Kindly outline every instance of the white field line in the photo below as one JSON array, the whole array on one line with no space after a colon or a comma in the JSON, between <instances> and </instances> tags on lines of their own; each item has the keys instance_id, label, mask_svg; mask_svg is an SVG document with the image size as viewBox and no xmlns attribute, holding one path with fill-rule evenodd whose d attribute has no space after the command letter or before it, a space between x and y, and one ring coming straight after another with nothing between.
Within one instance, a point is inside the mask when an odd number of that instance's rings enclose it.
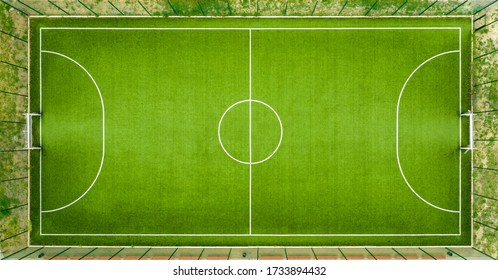
<instances>
[{"instance_id":1,"label":"white field line","mask_svg":"<svg viewBox=\"0 0 498 280\"><path fill-rule=\"evenodd\" d=\"M462 96L462 89L461 91L462 85L462 63L461 59L462 53L461 55L462 50L461 41L461 27L459 30L459 147L461 147L462 147L462 136L461 138L462 130L461 124L462 102L461 100ZM461 168L462 150L459 148L459 212L458 210L459 216L459 232L461 235L461 226L462 222L461 220L462 216L461 211L462 211L461 196L462 198L461 189ZM470 118L470 121L472 121L472 118Z\"/></svg>"},{"instance_id":2,"label":"white field line","mask_svg":"<svg viewBox=\"0 0 498 280\"><path fill-rule=\"evenodd\" d=\"M283 137L283 125L281 120L276 110L266 103L262 101L254 99L248 100L250 99L246 99L237 102L228 107L223 114L218 124L218 140L224 152L233 160L243 164L250 165L254 165L262 163L270 159L278 150L281 144ZM270 109L274 114L279 122L280 130L280 136L279 141L277 146L271 154L267 157L259 161L254 162L244 161L236 158L229 153L224 146L221 135L221 128L223 120L227 113L234 107L238 105L244 103L258 103L263 105Z\"/></svg>"},{"instance_id":3,"label":"white field line","mask_svg":"<svg viewBox=\"0 0 498 280\"><path fill-rule=\"evenodd\" d=\"M405 88L408 83L413 75L424 65L430 61L440 56L453 53L459 53L459 50L452 50L435 55L426 60L422 63L416 68L412 72L406 80L403 86L399 95L396 110L396 155L398 167L403 178L405 182L412 192L421 200L430 206L442 211L454 213L460 213L460 210L453 210L440 207L433 204L429 202L419 195L412 187L405 176L403 171L401 165L399 157L399 108L402 96Z\"/></svg>"},{"instance_id":4,"label":"white field line","mask_svg":"<svg viewBox=\"0 0 498 280\"><path fill-rule=\"evenodd\" d=\"M86 27L45 27L40 29L40 78L41 76L41 30L45 29L50 30L461 30L461 27L376 27L354 28L121 28L109 27L111 28L101 27L90 28ZM457 236L461 233L455 234L45 234L41 233L41 212L40 214L40 235L55 236L318 236L316 237L323 236ZM251 104L253 100L244 100L232 105L225 113L224 116L230 108L240 103L249 101ZM41 205L41 171L40 173L40 207ZM218 130L218 135L221 143L220 133L221 119ZM270 107L274 113L278 116L274 110ZM232 158L237 161L238 160L229 155ZM40 162L40 171L41 169L41 160ZM255 163L249 163L250 166ZM40 88L41 86L41 78L40 80ZM372 246L376 248L380 246ZM281 128L282 130L282 125L280 122Z\"/></svg>"},{"instance_id":5,"label":"white field line","mask_svg":"<svg viewBox=\"0 0 498 280\"><path fill-rule=\"evenodd\" d=\"M145 237L148 236L155 237L153 236L172 237L176 236L178 237L185 236L216 237L229 236L236 237L263 236L268 237L275 236L279 237L294 236L300 236L304 237L308 236L313 237L322 237L345 236L403 236L459 236L460 234L457 233L453 234L40 234L46 236L141 236Z\"/></svg>"},{"instance_id":6,"label":"white field line","mask_svg":"<svg viewBox=\"0 0 498 280\"><path fill-rule=\"evenodd\" d=\"M203 248L207 249L234 248L239 248L243 249L252 248L254 249L259 248L291 248L295 249L299 248L303 249L307 249L311 248L316 249L325 249L348 248L414 248L436 248L449 247L450 249L455 248L472 248L472 245L457 245L459 246L451 245L425 246L421 245L399 246L386 246L370 245L366 245L356 246L323 246L319 245L313 246L302 246L304 245L296 246L225 246L216 246L212 245L208 246L146 246L142 245L132 246L129 245L125 246L120 246L112 245L114 246L96 245L93 246L85 245L78 246L78 248L92 248L90 249L99 248L127 248L150 249L148 248L157 249L180 248L184 249L189 248ZM65 248L70 247L75 245L33 245L32 247L57 248Z\"/></svg>"},{"instance_id":7,"label":"white field line","mask_svg":"<svg viewBox=\"0 0 498 280\"><path fill-rule=\"evenodd\" d=\"M157 28L153 27L149 28L129 27L128 28L120 27L43 27L42 30L459 30L459 27L335 27L337 28L329 27L316 27L310 28L306 27L284 28L265 28L243 27L225 28L195 27L187 28L189 27L167 28Z\"/></svg>"},{"instance_id":8,"label":"white field line","mask_svg":"<svg viewBox=\"0 0 498 280\"><path fill-rule=\"evenodd\" d=\"M470 78L470 97L471 95L470 102L470 111L473 112L473 97L472 99L473 91L473 78L472 76L473 70L472 68L474 64L473 58L474 54L474 49L473 40L470 40L471 47L470 48L470 56L471 64L470 62L471 67L470 72L471 77ZM473 194L474 192L474 181L472 176L472 172L474 169L474 154L472 149L471 152L471 192L469 193ZM474 247L474 224L471 220L470 224L471 230L471 246ZM470 217L473 217L474 212L473 214L474 197L473 195L469 196L471 197ZM470 33L470 38L474 37L472 25L473 25L473 18L471 18L469 23L471 28L470 29L471 35ZM461 39L460 41L460 49L461 47ZM473 129L471 132L473 136ZM461 65L461 59L460 61L460 67Z\"/></svg>"},{"instance_id":9,"label":"white field line","mask_svg":"<svg viewBox=\"0 0 498 280\"><path fill-rule=\"evenodd\" d=\"M238 19L271 18L317 18L315 19L324 18L334 19L357 18L366 18L370 19L377 18L468 18L472 20L474 16L472 15L441 15L437 16L433 15L422 16L418 15L410 16L403 15L373 16L363 16L359 15L349 16L328 16L316 15L293 16L289 15L283 16L269 16L265 15L259 16L253 16L249 15L245 16L236 15L228 16L183 16L179 15L163 16L135 15L127 15L123 16L119 15L99 15L98 18L153 18L174 19L196 18L197 19L209 19L216 18L221 19L225 18L232 19ZM95 15L31 15L27 18L97 18Z\"/></svg>"},{"instance_id":10,"label":"white field line","mask_svg":"<svg viewBox=\"0 0 498 280\"><path fill-rule=\"evenodd\" d=\"M98 85L90 73L79 63L73 59L67 56L60 53L55 52L46 50L41 50L42 53L47 53L57 55L69 60L74 63L78 66L90 77L96 88L99 94L102 108L102 140L103 146L102 151L102 155L99 169L92 183L82 195L75 200L70 203L63 206L55 209L45 210L41 210L42 214L43 213L55 212L66 208L72 205L77 202L87 194L96 182L101 172L103 166L105 154L105 112L103 98L100 89Z\"/></svg>"},{"instance_id":11,"label":"white field line","mask_svg":"<svg viewBox=\"0 0 498 280\"><path fill-rule=\"evenodd\" d=\"M28 103L27 108L27 112L30 113L31 108L30 104L31 100L30 90L31 76L31 46L30 48L31 43L30 20L28 16L28 89L27 96L28 94L27 103ZM28 169L28 193L27 202L28 206L27 217L27 221L31 221L30 216L31 202L30 204L31 196L31 182L30 184L31 178L31 171ZM31 155L31 151L32 150L28 149L28 168L29 168L31 168L31 161L30 159ZM27 243L29 247L30 244L30 238L31 232L28 232ZM30 134L28 131L28 146L30 142L29 134Z\"/></svg>"},{"instance_id":12,"label":"white field line","mask_svg":"<svg viewBox=\"0 0 498 280\"><path fill-rule=\"evenodd\" d=\"M40 114L42 114L42 58L42 29L40 29L39 32L39 68L39 85L40 105L39 103ZM40 172L39 177L39 210L40 236L42 233L42 158L43 148L40 151L40 156L39 161L40 169L39 167ZM42 119L41 116L39 120L40 130L40 147L43 147L42 143Z\"/></svg>"},{"instance_id":13,"label":"white field line","mask_svg":"<svg viewBox=\"0 0 498 280\"><path fill-rule=\"evenodd\" d=\"M249 30L249 103L249 159L249 213L249 234L252 234L252 30Z\"/></svg>"}]
</instances>

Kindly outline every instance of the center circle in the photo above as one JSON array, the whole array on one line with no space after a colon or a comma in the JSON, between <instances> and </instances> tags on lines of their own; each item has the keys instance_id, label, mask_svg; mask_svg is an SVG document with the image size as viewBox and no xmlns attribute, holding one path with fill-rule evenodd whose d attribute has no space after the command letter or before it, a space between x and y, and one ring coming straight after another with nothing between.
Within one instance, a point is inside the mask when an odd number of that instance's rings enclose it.
<instances>
[{"instance_id":1,"label":"center circle","mask_svg":"<svg viewBox=\"0 0 498 280\"><path fill-rule=\"evenodd\" d=\"M220 119L218 125L218 139L221 146L224 152L233 160L243 164L252 165L263 163L269 159L276 153L280 146L282 141L283 135L283 126L280 118L277 112L269 105L263 101L251 99L252 100L246 99L248 100L242 100L235 103L228 107L223 114ZM260 104L271 110L277 119L279 124L280 130L280 134L277 146L275 148L267 157L261 160L257 161L251 161L253 160L246 161L238 159L228 152L223 143L221 135L221 129L223 121L228 112L238 105L242 104L247 103L251 104L256 103ZM251 118L251 111L248 117Z\"/></svg>"}]
</instances>

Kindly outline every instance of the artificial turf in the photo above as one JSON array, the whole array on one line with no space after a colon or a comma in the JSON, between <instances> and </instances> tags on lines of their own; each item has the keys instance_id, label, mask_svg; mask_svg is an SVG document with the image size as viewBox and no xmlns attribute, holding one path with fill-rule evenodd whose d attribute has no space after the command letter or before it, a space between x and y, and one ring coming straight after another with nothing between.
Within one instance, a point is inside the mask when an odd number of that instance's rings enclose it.
<instances>
[{"instance_id":1,"label":"artificial turf","mask_svg":"<svg viewBox=\"0 0 498 280\"><path fill-rule=\"evenodd\" d=\"M471 18L312 19L88 19L34 18L30 22L31 79L30 110L41 113L41 152L31 151L31 244L88 245L353 245L418 246L441 245L470 245L470 153L461 153L459 148L468 142L468 122L460 119L459 113L469 110ZM405 82L416 68L433 56L456 50L429 61L412 75L399 98ZM95 179L93 187L74 204L55 212L39 213L68 205L84 194ZM395 153L397 109L399 126L399 153ZM397 156L405 177L412 188L412 192L400 173ZM443 209L461 211L457 214L432 207L428 203ZM39 53L43 50L65 55L74 61L53 53ZM86 69L97 85L83 69L75 61Z\"/></svg>"}]
</instances>

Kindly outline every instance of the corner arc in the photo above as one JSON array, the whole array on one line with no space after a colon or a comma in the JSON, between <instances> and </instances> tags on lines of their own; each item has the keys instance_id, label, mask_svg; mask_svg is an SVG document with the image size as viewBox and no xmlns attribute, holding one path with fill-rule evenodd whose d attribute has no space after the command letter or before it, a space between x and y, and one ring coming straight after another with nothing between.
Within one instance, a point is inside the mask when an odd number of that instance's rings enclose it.
<instances>
[{"instance_id":1,"label":"corner arc","mask_svg":"<svg viewBox=\"0 0 498 280\"><path fill-rule=\"evenodd\" d=\"M47 213L59 211L71 206L77 202L85 196L92 188L98 179L100 175L103 166L105 154L105 111L103 98L100 89L98 85L93 77L86 68L85 68L79 63L73 59L63 54L57 52L45 50L41 50L42 53L46 53L56 55L64 58L72 62L82 69L90 78L98 91L101 103L102 111L102 145L103 143L102 151L102 155L100 165L97 173L94 179L90 185L87 189L83 194L73 201L61 207L53 209L47 210L41 210L42 213Z\"/></svg>"}]
</instances>

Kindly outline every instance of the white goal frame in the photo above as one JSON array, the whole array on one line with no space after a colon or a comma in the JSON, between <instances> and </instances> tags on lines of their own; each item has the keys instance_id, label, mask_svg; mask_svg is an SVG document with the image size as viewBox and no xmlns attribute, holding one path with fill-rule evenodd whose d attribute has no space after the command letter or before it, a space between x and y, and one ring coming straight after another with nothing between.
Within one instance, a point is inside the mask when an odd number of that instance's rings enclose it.
<instances>
[{"instance_id":1,"label":"white goal frame","mask_svg":"<svg viewBox=\"0 0 498 280\"><path fill-rule=\"evenodd\" d=\"M469 128L469 146L459 148L467 153L466 152L474 150L474 127L473 125L474 113L469 110L468 112L464 113L461 114L460 117L469 117L469 123L470 121Z\"/></svg>"},{"instance_id":2,"label":"white goal frame","mask_svg":"<svg viewBox=\"0 0 498 280\"><path fill-rule=\"evenodd\" d=\"M41 113L28 113L26 114L27 124L27 149L30 150L41 150L41 146L33 146L33 138L32 129L33 117L39 117L41 122Z\"/></svg>"}]
</instances>

